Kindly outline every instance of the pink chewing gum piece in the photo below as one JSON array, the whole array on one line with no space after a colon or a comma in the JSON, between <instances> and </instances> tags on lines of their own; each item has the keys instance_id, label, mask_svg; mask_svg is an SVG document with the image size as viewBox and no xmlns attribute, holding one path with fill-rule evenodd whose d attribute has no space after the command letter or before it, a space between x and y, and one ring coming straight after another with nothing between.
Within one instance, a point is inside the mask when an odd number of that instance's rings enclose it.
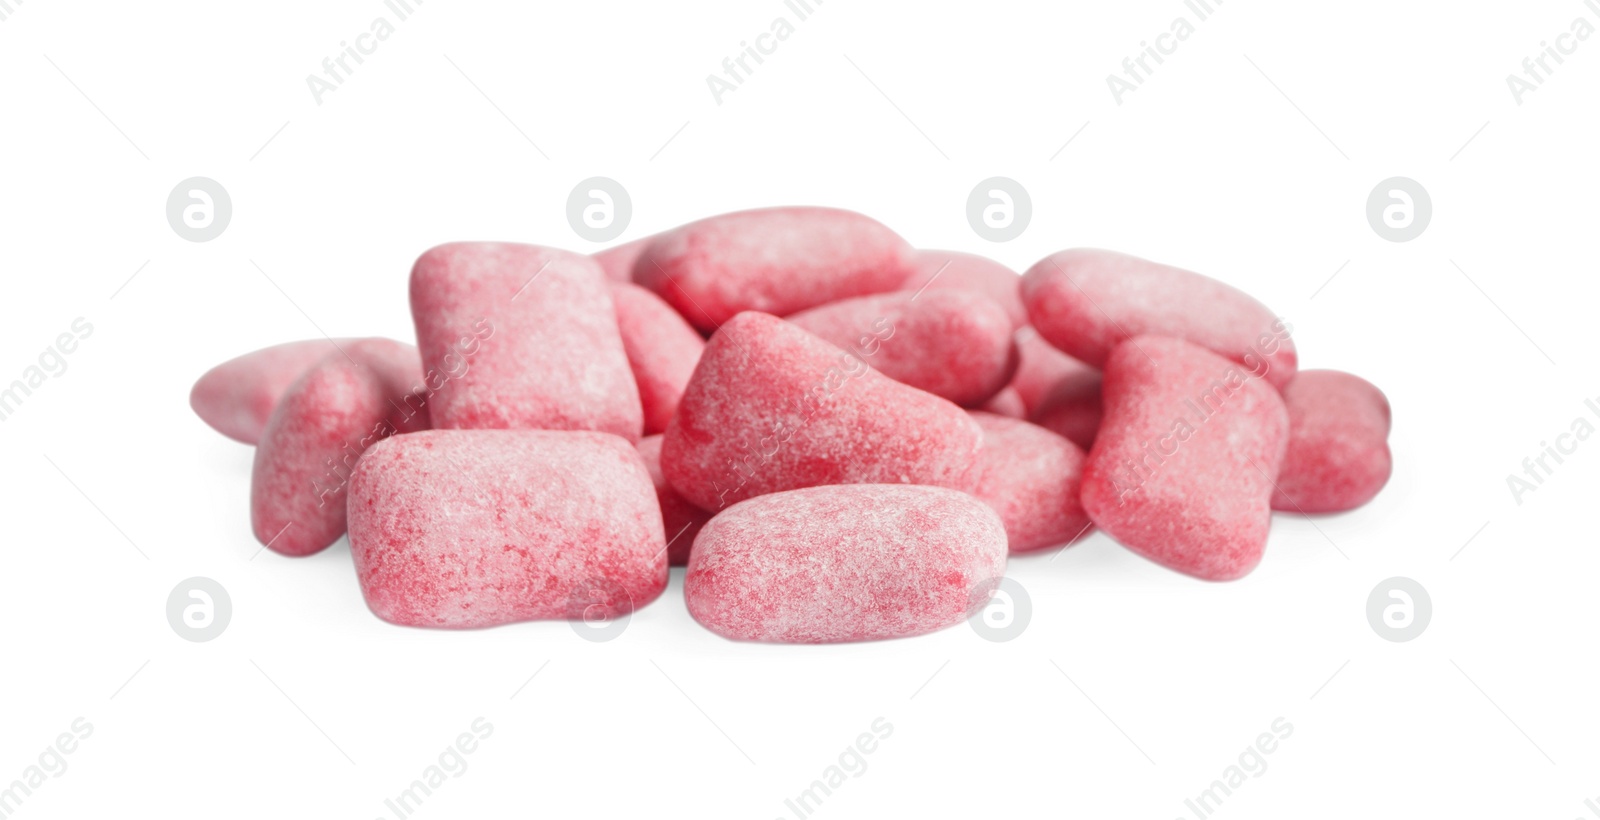
<instances>
[{"instance_id":1,"label":"pink chewing gum piece","mask_svg":"<svg viewBox=\"0 0 1600 820\"><path fill-rule=\"evenodd\" d=\"M1273 509L1308 513L1335 512L1353 509L1370 501L1386 484L1392 472L1392 458L1387 442L1391 421L1390 406L1382 391L1359 376L1332 370L1301 371L1282 392L1290 421L1289 443L1272 502Z\"/></svg>"},{"instance_id":2,"label":"pink chewing gum piece","mask_svg":"<svg viewBox=\"0 0 1600 820\"><path fill-rule=\"evenodd\" d=\"M897 290L910 273L912 249L901 237L871 218L849 211L815 207L784 207L730 213L698 221L659 235L636 261L634 280L659 294L695 326L710 332L743 310L755 310L782 316L840 299Z\"/></svg>"},{"instance_id":3,"label":"pink chewing gum piece","mask_svg":"<svg viewBox=\"0 0 1600 820\"><path fill-rule=\"evenodd\" d=\"M1018 356L1009 319L1001 307L979 293L930 290L919 295L903 292L847 299L794 314L788 320L802 329L857 355L879 372L891 378L967 407L983 403L1007 386L1017 368Z\"/></svg>"},{"instance_id":4,"label":"pink chewing gum piece","mask_svg":"<svg viewBox=\"0 0 1600 820\"><path fill-rule=\"evenodd\" d=\"M1029 417L1030 421L1068 439L1086 451L1091 447L1103 420L1102 373L1087 369L1064 377L1045 393L1038 406Z\"/></svg>"},{"instance_id":5,"label":"pink chewing gum piece","mask_svg":"<svg viewBox=\"0 0 1600 820\"><path fill-rule=\"evenodd\" d=\"M663 472L674 489L697 506L713 512L752 496L817 485L901 483L958 487L981 446L982 432L959 406L881 375L856 357L783 320L757 312L745 312L728 322L712 337L665 435L661 458Z\"/></svg>"},{"instance_id":6,"label":"pink chewing gum piece","mask_svg":"<svg viewBox=\"0 0 1600 820\"><path fill-rule=\"evenodd\" d=\"M1280 389L1295 375L1297 357L1289 326L1258 301L1231 286L1193 272L1110 251L1077 249L1059 252L1035 264L1025 275L1021 293L1032 323L1052 345L1090 365L1101 367L1118 344L1132 337L1147 334L1181 338L1261 372L1269 383Z\"/></svg>"},{"instance_id":7,"label":"pink chewing gum piece","mask_svg":"<svg viewBox=\"0 0 1600 820\"><path fill-rule=\"evenodd\" d=\"M591 255L592 259L599 264L608 280L619 283L633 283L633 270L638 257L655 237L646 237L600 251Z\"/></svg>"},{"instance_id":8,"label":"pink chewing gum piece","mask_svg":"<svg viewBox=\"0 0 1600 820\"><path fill-rule=\"evenodd\" d=\"M987 505L967 494L936 487L893 485L850 485L808 488L768 495L738 503L714 517L698 535L686 576L685 595L690 614L710 630L733 640L796 643L825 643L889 639L929 633L961 622L989 599L987 594L974 594L1003 576L1006 560L1006 535L999 517Z\"/></svg>"},{"instance_id":9,"label":"pink chewing gum piece","mask_svg":"<svg viewBox=\"0 0 1600 820\"><path fill-rule=\"evenodd\" d=\"M661 434L643 437L636 446L644 460L655 488L662 516L669 564L673 566L687 565L695 536L712 516L686 500L667 484L660 468L660 456L663 440Z\"/></svg>"},{"instance_id":10,"label":"pink chewing gum piece","mask_svg":"<svg viewBox=\"0 0 1600 820\"><path fill-rule=\"evenodd\" d=\"M1021 276L1008 267L986 257L953 251L931 250L916 250L913 257L914 271L900 289L915 292L938 290L960 290L981 293L1003 308L1010 319L1014 330L1027 324L1027 314L1020 295Z\"/></svg>"},{"instance_id":11,"label":"pink chewing gum piece","mask_svg":"<svg viewBox=\"0 0 1600 820\"><path fill-rule=\"evenodd\" d=\"M1271 522L1270 499L1288 439L1288 414L1276 389L1241 366L1194 344L1168 337L1140 336L1116 347L1107 361L1104 386L1105 420L1089 457L1083 480L1082 502L1092 521L1117 541L1154 562L1199 578L1217 581L1238 579L1252 570L1261 560Z\"/></svg>"},{"instance_id":12,"label":"pink chewing gum piece","mask_svg":"<svg viewBox=\"0 0 1600 820\"><path fill-rule=\"evenodd\" d=\"M1011 418L1024 419L1027 415L1027 408L1017 390L1012 387L1008 386L978 408L980 410Z\"/></svg>"},{"instance_id":13,"label":"pink chewing gum piece","mask_svg":"<svg viewBox=\"0 0 1600 820\"><path fill-rule=\"evenodd\" d=\"M1080 488L1086 456L1078 446L1060 436L1028 422L974 410L970 414L984 431L984 446L968 477L968 490L998 512L1008 536L1009 550L1013 555L1076 542L1093 527L1080 502Z\"/></svg>"},{"instance_id":14,"label":"pink chewing gum piece","mask_svg":"<svg viewBox=\"0 0 1600 820\"><path fill-rule=\"evenodd\" d=\"M424 381L419 358L413 347L383 338L351 341L308 370L287 391L270 418L257 449L252 470L251 511L253 533L260 542L280 554L299 557L320 552L346 533L346 486L351 471L369 446L393 434L427 429L428 416L415 387Z\"/></svg>"},{"instance_id":15,"label":"pink chewing gum piece","mask_svg":"<svg viewBox=\"0 0 1600 820\"><path fill-rule=\"evenodd\" d=\"M682 394L705 347L705 339L665 302L649 291L632 284L612 284L610 288L622 341L640 395L646 436L663 432L676 410Z\"/></svg>"},{"instance_id":16,"label":"pink chewing gum piece","mask_svg":"<svg viewBox=\"0 0 1600 820\"><path fill-rule=\"evenodd\" d=\"M1019 353L1019 366L1010 386L1015 390L1030 413L1042 403L1048 392L1068 376L1086 373L1098 373L1098 370L1058 350L1043 339L1034 327L1026 326L1016 331L1015 338Z\"/></svg>"},{"instance_id":17,"label":"pink chewing gum piece","mask_svg":"<svg viewBox=\"0 0 1600 820\"><path fill-rule=\"evenodd\" d=\"M657 598L664 588L668 573L661 517L646 466L637 451L623 438L603 433L567 431L448 430L396 437L377 444L360 460L350 483L349 514L351 550L363 594L371 611L386 622L410 626L473 628L530 620L621 616Z\"/></svg>"},{"instance_id":18,"label":"pink chewing gum piece","mask_svg":"<svg viewBox=\"0 0 1600 820\"><path fill-rule=\"evenodd\" d=\"M642 430L642 407L618 328L616 314L599 265L587 257L561 250L518 244L471 242L441 245L423 253L414 266L410 283L411 305L423 361L439 383L430 400L435 428L481 428L595 430L637 440Z\"/></svg>"},{"instance_id":19,"label":"pink chewing gum piece","mask_svg":"<svg viewBox=\"0 0 1600 820\"><path fill-rule=\"evenodd\" d=\"M354 339L317 339L284 343L241 355L209 369L194 385L190 395L191 408L204 422L227 437L252 446L257 443L273 410L288 387L304 373L340 346L348 344Z\"/></svg>"}]
</instances>

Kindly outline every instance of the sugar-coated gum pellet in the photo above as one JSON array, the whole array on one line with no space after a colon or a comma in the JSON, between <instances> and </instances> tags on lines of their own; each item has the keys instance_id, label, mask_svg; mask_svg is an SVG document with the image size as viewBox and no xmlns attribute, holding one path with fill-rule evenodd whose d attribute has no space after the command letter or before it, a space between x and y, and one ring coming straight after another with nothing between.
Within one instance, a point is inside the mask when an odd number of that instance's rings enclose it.
<instances>
[{"instance_id":1,"label":"sugar-coated gum pellet","mask_svg":"<svg viewBox=\"0 0 1600 820\"><path fill-rule=\"evenodd\" d=\"M1086 369L1063 377L1045 393L1038 406L1029 416L1029 420L1070 440L1085 450L1091 448L1103 419L1102 376L1098 371Z\"/></svg>"},{"instance_id":2,"label":"sugar-coated gum pellet","mask_svg":"<svg viewBox=\"0 0 1600 820\"><path fill-rule=\"evenodd\" d=\"M1387 440L1391 422L1389 402L1378 388L1358 376L1334 370L1301 371L1282 392L1290 421L1289 443L1272 502L1273 509L1309 513L1335 512L1353 509L1370 501L1387 483L1393 467Z\"/></svg>"},{"instance_id":3,"label":"sugar-coated gum pellet","mask_svg":"<svg viewBox=\"0 0 1600 820\"><path fill-rule=\"evenodd\" d=\"M349 344L353 339L314 339L279 344L241 355L209 369L195 384L190 395L190 406L204 422L225 436L250 445L257 443L273 410L288 387L311 367L341 346Z\"/></svg>"},{"instance_id":4,"label":"sugar-coated gum pellet","mask_svg":"<svg viewBox=\"0 0 1600 820\"><path fill-rule=\"evenodd\" d=\"M1082 502L1091 519L1112 538L1156 563L1207 580L1231 580L1244 576L1260 562L1271 522L1270 500L1288 439L1288 414L1276 389L1240 365L1180 339L1141 335L1119 345L1107 360L1104 385L1105 419L1089 457L1083 480Z\"/></svg>"},{"instance_id":5,"label":"sugar-coated gum pellet","mask_svg":"<svg viewBox=\"0 0 1600 820\"><path fill-rule=\"evenodd\" d=\"M1001 306L1012 321L1014 330L1027 324L1026 310L1020 296L1021 277L1018 273L996 261L981 256L954 251L932 250L916 250L913 259L914 271L901 288L915 293L942 289L971 291L984 294Z\"/></svg>"},{"instance_id":6,"label":"sugar-coated gum pellet","mask_svg":"<svg viewBox=\"0 0 1600 820\"><path fill-rule=\"evenodd\" d=\"M796 643L826 643L897 638L927 633L959 623L988 600L987 594L974 594L1002 577L1006 562L1006 534L998 515L984 503L967 494L937 487L893 485L847 485L809 488L761 496L725 509L700 530L685 579L685 595L690 614L708 629L735 640Z\"/></svg>"},{"instance_id":7,"label":"sugar-coated gum pellet","mask_svg":"<svg viewBox=\"0 0 1600 820\"><path fill-rule=\"evenodd\" d=\"M346 486L351 472L368 447L389 436L426 429L428 423L427 406L414 391L423 386L423 373L415 348L383 338L350 341L309 369L287 390L269 420L254 456L251 490L252 529L259 542L282 555L305 556L324 550L346 532Z\"/></svg>"},{"instance_id":8,"label":"sugar-coated gum pellet","mask_svg":"<svg viewBox=\"0 0 1600 820\"><path fill-rule=\"evenodd\" d=\"M705 340L681 316L652 292L632 284L614 283L610 287L622 341L638 389L643 412L645 435L662 433L675 412L682 394L705 347Z\"/></svg>"},{"instance_id":9,"label":"sugar-coated gum pellet","mask_svg":"<svg viewBox=\"0 0 1600 820\"><path fill-rule=\"evenodd\" d=\"M475 428L597 430L637 440L642 431L642 408L602 270L590 257L556 249L508 243L467 242L442 245L425 252L414 265L410 285L411 304L421 356L430 374L445 374L431 398L434 428Z\"/></svg>"},{"instance_id":10,"label":"sugar-coated gum pellet","mask_svg":"<svg viewBox=\"0 0 1600 820\"><path fill-rule=\"evenodd\" d=\"M1015 338L1019 353L1019 366L1010 386L1016 391L1029 413L1038 408L1050 390L1066 378L1077 374L1096 373L1096 369L1058 350L1040 336L1035 328L1026 326L1017 331Z\"/></svg>"},{"instance_id":11,"label":"sugar-coated gum pellet","mask_svg":"<svg viewBox=\"0 0 1600 820\"><path fill-rule=\"evenodd\" d=\"M855 212L819 207L784 207L729 213L695 222L657 236L638 258L633 279L656 292L698 328L710 332L743 310L754 310L782 316L849 297L897 290L910 274L912 250L903 239L878 222Z\"/></svg>"},{"instance_id":12,"label":"sugar-coated gum pellet","mask_svg":"<svg viewBox=\"0 0 1600 820\"><path fill-rule=\"evenodd\" d=\"M1009 386L1003 389L988 401L981 405L977 409L1003 416L1012 418L1023 419L1028 415L1026 406L1019 393L1014 387Z\"/></svg>"},{"instance_id":13,"label":"sugar-coated gum pellet","mask_svg":"<svg viewBox=\"0 0 1600 820\"><path fill-rule=\"evenodd\" d=\"M663 519L664 533L667 540L667 553L670 566L682 566L687 564L694 538L712 515L683 498L666 481L660 469L660 456L663 438L660 434L643 437L638 443L637 448L645 462L655 488Z\"/></svg>"},{"instance_id":14,"label":"sugar-coated gum pellet","mask_svg":"<svg viewBox=\"0 0 1600 820\"><path fill-rule=\"evenodd\" d=\"M633 281L632 276L635 263L640 255L653 239L653 237L645 237L592 254L591 258L600 265L607 279L612 282L627 283Z\"/></svg>"},{"instance_id":15,"label":"sugar-coated gum pellet","mask_svg":"<svg viewBox=\"0 0 1600 820\"><path fill-rule=\"evenodd\" d=\"M793 324L840 347L857 350L865 362L886 376L967 407L983 403L1006 386L1016 370L1018 359L1010 320L1000 306L981 293L953 290L927 291L919 295L907 292L858 297L813 308L788 317Z\"/></svg>"},{"instance_id":16,"label":"sugar-coated gum pellet","mask_svg":"<svg viewBox=\"0 0 1600 820\"><path fill-rule=\"evenodd\" d=\"M998 512L1007 531L1010 553L1017 554L1073 543L1088 533L1092 525L1080 502L1080 488L1086 456L1081 448L1062 437L1028 422L975 410L971 414L984 432L984 446L968 477L968 490Z\"/></svg>"},{"instance_id":17,"label":"sugar-coated gum pellet","mask_svg":"<svg viewBox=\"0 0 1600 820\"><path fill-rule=\"evenodd\" d=\"M982 432L961 408L941 398L882 376L858 357L774 316L746 311L724 325L710 340L663 439L662 470L673 487L692 503L714 512L745 498L808 486L859 483L903 483L958 487L981 446Z\"/></svg>"},{"instance_id":18,"label":"sugar-coated gum pellet","mask_svg":"<svg viewBox=\"0 0 1600 820\"><path fill-rule=\"evenodd\" d=\"M1265 365L1264 378L1279 389L1293 377L1297 366L1296 351L1287 326L1260 302L1231 286L1193 272L1110 251L1088 249L1060 251L1036 264L1025 274L1021 293L1032 324L1050 344L1092 366L1103 366L1113 348L1130 337L1149 334L1180 338L1255 369Z\"/></svg>"},{"instance_id":19,"label":"sugar-coated gum pellet","mask_svg":"<svg viewBox=\"0 0 1600 820\"><path fill-rule=\"evenodd\" d=\"M360 585L370 610L385 621L408 626L470 628L541 619L615 618L653 601L665 587L668 569L661 516L646 464L628 440L610 434L573 431L446 430L393 437L373 446L357 465L349 491L350 544Z\"/></svg>"}]
</instances>

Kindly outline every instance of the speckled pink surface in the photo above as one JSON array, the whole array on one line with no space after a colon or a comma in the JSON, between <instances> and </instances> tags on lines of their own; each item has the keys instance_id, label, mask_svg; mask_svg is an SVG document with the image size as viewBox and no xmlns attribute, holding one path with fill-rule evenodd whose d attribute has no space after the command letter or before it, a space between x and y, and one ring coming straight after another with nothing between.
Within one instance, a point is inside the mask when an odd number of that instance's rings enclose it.
<instances>
[{"instance_id":1,"label":"speckled pink surface","mask_svg":"<svg viewBox=\"0 0 1600 820\"><path fill-rule=\"evenodd\" d=\"M725 324L711 339L664 438L661 464L666 478L681 495L711 512L752 496L817 485L868 483L928 484L958 488L983 440L979 427L955 404L882 376L854 356L785 321L763 313L746 312Z\"/></svg>"},{"instance_id":2,"label":"speckled pink surface","mask_svg":"<svg viewBox=\"0 0 1600 820\"><path fill-rule=\"evenodd\" d=\"M894 485L850 485L808 488L754 498L723 511L704 527L697 540L685 579L685 596L691 616L712 631L735 640L798 643L827 643L906 637L930 632L959 623L989 598L973 591L1003 576L1006 560L1006 534L997 513L972 496L943 488Z\"/></svg>"},{"instance_id":3,"label":"speckled pink surface","mask_svg":"<svg viewBox=\"0 0 1600 820\"><path fill-rule=\"evenodd\" d=\"M1016 330L1027 323L1027 314L1020 295L1021 277L1017 272L998 262L983 256L953 251L918 249L913 254L913 272L903 284L902 289L912 292L942 290L956 290L980 293L990 298L1003 308Z\"/></svg>"},{"instance_id":4,"label":"speckled pink surface","mask_svg":"<svg viewBox=\"0 0 1600 820\"><path fill-rule=\"evenodd\" d=\"M262 544L283 555L305 556L324 550L346 532L345 504L348 479L365 450L385 437L428 428L427 408L407 396L413 387L422 383L423 374L415 348L386 338L348 341L311 368L288 389L269 420L256 451L252 472L251 511L253 533Z\"/></svg>"},{"instance_id":5,"label":"speckled pink surface","mask_svg":"<svg viewBox=\"0 0 1600 820\"><path fill-rule=\"evenodd\" d=\"M1253 368L1277 388L1289 382L1297 368L1297 357L1288 326L1254 298L1222 282L1192 272L1114 252L1094 249L1076 249L1059 252L1035 264L1025 275L1021 293L1033 326L1054 346L1094 367L1103 366L1114 347L1130 337L1147 334L1181 338Z\"/></svg>"},{"instance_id":6,"label":"speckled pink surface","mask_svg":"<svg viewBox=\"0 0 1600 820\"><path fill-rule=\"evenodd\" d=\"M712 515L683 498L666 481L660 469L660 456L663 440L661 434L643 437L638 443L637 448L644 460L655 488L662 515L669 565L682 566L687 564L695 536Z\"/></svg>"},{"instance_id":7,"label":"speckled pink surface","mask_svg":"<svg viewBox=\"0 0 1600 820\"><path fill-rule=\"evenodd\" d=\"M658 598L668 577L661 516L647 468L636 449L621 437L594 432L449 430L395 437L373 447L360 461L351 482L349 508L351 550L361 588L370 609L383 620L402 625L453 628L483 627L528 620L618 616Z\"/></svg>"},{"instance_id":8,"label":"speckled pink surface","mask_svg":"<svg viewBox=\"0 0 1600 820\"><path fill-rule=\"evenodd\" d=\"M906 292L850 298L790 315L789 322L841 348L856 352L861 359L886 376L965 406L974 406L988 400L1008 384L1017 368L1018 357L1010 321L1002 307L982 294L957 290L930 291L918 295Z\"/></svg>"},{"instance_id":9,"label":"speckled pink surface","mask_svg":"<svg viewBox=\"0 0 1600 820\"><path fill-rule=\"evenodd\" d=\"M1042 338L1036 330L1029 325L1016 331L1015 338L1019 353L1019 365L1010 385L1017 393L1030 413L1039 406L1050 389L1069 376L1086 373L1097 373L1098 369L1089 366L1059 351Z\"/></svg>"},{"instance_id":10,"label":"speckled pink surface","mask_svg":"<svg viewBox=\"0 0 1600 820\"><path fill-rule=\"evenodd\" d=\"M1301 371L1282 392L1290 421L1289 443L1272 502L1273 509L1309 513L1345 511L1366 504L1385 486L1392 472L1392 458L1387 442L1391 421L1390 406L1382 391L1359 376L1332 370Z\"/></svg>"},{"instance_id":11,"label":"speckled pink surface","mask_svg":"<svg viewBox=\"0 0 1600 820\"><path fill-rule=\"evenodd\" d=\"M1045 393L1038 406L1029 417L1030 421L1068 439L1087 451L1092 445L1103 419L1102 374L1092 370L1083 370L1063 377Z\"/></svg>"},{"instance_id":12,"label":"speckled pink surface","mask_svg":"<svg viewBox=\"0 0 1600 820\"><path fill-rule=\"evenodd\" d=\"M1021 419L1027 417L1027 408L1020 395L1014 387L1008 386L978 408L984 411L1012 418Z\"/></svg>"},{"instance_id":13,"label":"speckled pink surface","mask_svg":"<svg viewBox=\"0 0 1600 820\"><path fill-rule=\"evenodd\" d=\"M595 253L590 256L600 265L608 280L621 283L632 283L633 269L638 258L654 237L645 237Z\"/></svg>"},{"instance_id":14,"label":"speckled pink surface","mask_svg":"<svg viewBox=\"0 0 1600 820\"><path fill-rule=\"evenodd\" d=\"M1270 526L1272 488L1288 442L1289 416L1277 391L1262 379L1249 377L1247 369L1196 345L1174 338L1139 336L1117 347L1107 361L1104 386L1105 420L1087 462L1081 499L1092 520L1118 542L1159 564L1207 580L1232 580L1244 576L1260 562Z\"/></svg>"},{"instance_id":15,"label":"speckled pink surface","mask_svg":"<svg viewBox=\"0 0 1600 820\"><path fill-rule=\"evenodd\" d=\"M414 266L410 283L411 305L423 361L430 371L453 374L431 397L433 424L438 428L480 428L598 430L637 440L642 430L642 408L617 325L616 316L601 268L587 256L538 246L500 243L470 242L441 245L423 253Z\"/></svg>"},{"instance_id":16,"label":"speckled pink surface","mask_svg":"<svg viewBox=\"0 0 1600 820\"><path fill-rule=\"evenodd\" d=\"M676 410L683 392L705 347L705 339L665 302L649 291L632 284L612 284L610 288L622 341L638 389L643 411L644 433L650 435L663 432Z\"/></svg>"},{"instance_id":17,"label":"speckled pink surface","mask_svg":"<svg viewBox=\"0 0 1600 820\"><path fill-rule=\"evenodd\" d=\"M190 396L191 407L204 422L225 436L250 445L257 443L273 410L288 387L305 372L340 345L348 344L352 339L316 339L283 343L241 355L209 369L193 386Z\"/></svg>"},{"instance_id":18,"label":"speckled pink surface","mask_svg":"<svg viewBox=\"0 0 1600 820\"><path fill-rule=\"evenodd\" d=\"M659 294L699 329L712 331L741 311L754 310L783 316L840 299L897 290L910 274L912 250L903 239L876 220L850 211L813 207L782 207L729 213L692 223L657 236L636 263L634 280Z\"/></svg>"},{"instance_id":19,"label":"speckled pink surface","mask_svg":"<svg viewBox=\"0 0 1600 820\"><path fill-rule=\"evenodd\" d=\"M1072 543L1084 537L1093 527L1080 502L1080 488L1086 457L1082 449L1062 437L1028 422L979 411L970 412L984 432L984 445L972 470L968 473L968 491L992 507L1004 523L1011 554L1024 553Z\"/></svg>"}]
</instances>

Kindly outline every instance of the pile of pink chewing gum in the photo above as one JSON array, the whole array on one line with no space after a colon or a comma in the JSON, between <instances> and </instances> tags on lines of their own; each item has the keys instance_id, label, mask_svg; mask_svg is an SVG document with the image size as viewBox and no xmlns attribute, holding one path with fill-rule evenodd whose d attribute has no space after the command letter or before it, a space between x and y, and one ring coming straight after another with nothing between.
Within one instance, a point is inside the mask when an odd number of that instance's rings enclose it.
<instances>
[{"instance_id":1,"label":"pile of pink chewing gum","mask_svg":"<svg viewBox=\"0 0 1600 820\"><path fill-rule=\"evenodd\" d=\"M1008 557L1076 544L1096 528L1149 561L1206 581L1241 579L1261 562L1274 512L1325 513L1358 508L1379 493L1391 474L1388 401L1376 387L1350 373L1300 370L1288 324L1245 293L1196 273L1102 250L1064 250L1020 275L995 261L962 253L915 249L884 225L852 211L789 206L715 216L591 256L527 244L468 242L438 246L420 256L409 277L416 346L379 337L297 341L249 353L214 367L193 386L192 409L221 434L256 447L249 507L255 538L283 556L314 555L346 534L366 604L381 619L410 627L477 628L528 620L621 617L661 596L671 566L685 566L685 606L705 628L733 640L816 643L898 638L940 630L970 618L1004 574Z\"/></svg>"}]
</instances>

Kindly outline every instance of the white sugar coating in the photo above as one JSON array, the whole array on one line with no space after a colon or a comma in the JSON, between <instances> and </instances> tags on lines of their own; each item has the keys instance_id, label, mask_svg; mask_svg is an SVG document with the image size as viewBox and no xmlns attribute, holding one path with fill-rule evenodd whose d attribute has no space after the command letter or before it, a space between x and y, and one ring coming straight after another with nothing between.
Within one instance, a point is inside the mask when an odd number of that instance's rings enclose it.
<instances>
[{"instance_id":1,"label":"white sugar coating","mask_svg":"<svg viewBox=\"0 0 1600 820\"><path fill-rule=\"evenodd\" d=\"M616 317L601 269L589 256L529 245L475 242L446 244L429 250L418 259L411 276L411 302L421 354L432 378L441 383L432 398L433 426L441 428L577 429L611 432L636 441L642 429L642 407L616 323Z\"/></svg>"},{"instance_id":2,"label":"white sugar coating","mask_svg":"<svg viewBox=\"0 0 1600 820\"><path fill-rule=\"evenodd\" d=\"M1271 521L1269 502L1288 438L1288 416L1277 390L1241 366L1189 342L1165 337L1141 336L1120 345L1108 360L1104 384L1105 419L1090 455L1083 483L1083 505L1095 523L1119 542L1163 565L1210 580L1229 580L1246 574L1259 562Z\"/></svg>"},{"instance_id":3,"label":"white sugar coating","mask_svg":"<svg viewBox=\"0 0 1600 820\"><path fill-rule=\"evenodd\" d=\"M1028 422L980 411L969 412L985 433L984 447L968 476L968 490L996 510L1005 525L1012 554L1026 552L1077 542L1093 527L1079 500L1080 488L1086 456L1080 448L1067 439Z\"/></svg>"},{"instance_id":4,"label":"white sugar coating","mask_svg":"<svg viewBox=\"0 0 1600 820\"><path fill-rule=\"evenodd\" d=\"M1032 323L1051 344L1090 365L1101 366L1115 346L1130 337L1147 334L1180 338L1237 361L1262 362L1267 380L1280 387L1293 377L1298 361L1287 329L1266 306L1236 288L1197 273L1119 253L1093 249L1074 249L1054 254L1034 265L1024 277L1022 293Z\"/></svg>"},{"instance_id":5,"label":"white sugar coating","mask_svg":"<svg viewBox=\"0 0 1600 820\"><path fill-rule=\"evenodd\" d=\"M349 504L351 550L367 605L381 618L398 624L455 628L480 627L525 620L583 617L585 612L621 615L658 597L666 582L667 564L662 521L650 475L639 453L623 438L594 432L450 430L425 432L388 439L367 451L351 480Z\"/></svg>"},{"instance_id":6,"label":"white sugar coating","mask_svg":"<svg viewBox=\"0 0 1600 820\"><path fill-rule=\"evenodd\" d=\"M733 506L713 518L698 535L684 584L690 614L710 629L732 639L777 642L816 643L882 639L923 634L958 623L989 598L981 592L1005 573L1007 537L998 515L985 504L968 494L937 487L890 485L845 485L810 488L762 496Z\"/></svg>"},{"instance_id":7,"label":"white sugar coating","mask_svg":"<svg viewBox=\"0 0 1600 820\"><path fill-rule=\"evenodd\" d=\"M919 294L906 291L841 300L797 313L787 318L795 325L857 355L886 376L968 407L983 403L1006 386L1017 369L1018 353L1013 338L1013 325L1003 308L981 292L961 289L929 290Z\"/></svg>"},{"instance_id":8,"label":"white sugar coating","mask_svg":"<svg viewBox=\"0 0 1600 820\"><path fill-rule=\"evenodd\" d=\"M808 486L855 483L907 483L957 487L981 446L981 430L960 408L945 400L890 379L862 364L861 360L783 320L756 312L744 312L726 324L710 340L664 439L661 468L674 489L700 507L714 512L747 497Z\"/></svg>"},{"instance_id":9,"label":"white sugar coating","mask_svg":"<svg viewBox=\"0 0 1600 820\"><path fill-rule=\"evenodd\" d=\"M744 309L784 315L842 298L897 289L910 273L912 249L888 227L862 214L837 209L813 207L781 207L729 213L694 222L660 235L639 258L634 268L635 280L658 293L701 330L713 330Z\"/></svg>"}]
</instances>

